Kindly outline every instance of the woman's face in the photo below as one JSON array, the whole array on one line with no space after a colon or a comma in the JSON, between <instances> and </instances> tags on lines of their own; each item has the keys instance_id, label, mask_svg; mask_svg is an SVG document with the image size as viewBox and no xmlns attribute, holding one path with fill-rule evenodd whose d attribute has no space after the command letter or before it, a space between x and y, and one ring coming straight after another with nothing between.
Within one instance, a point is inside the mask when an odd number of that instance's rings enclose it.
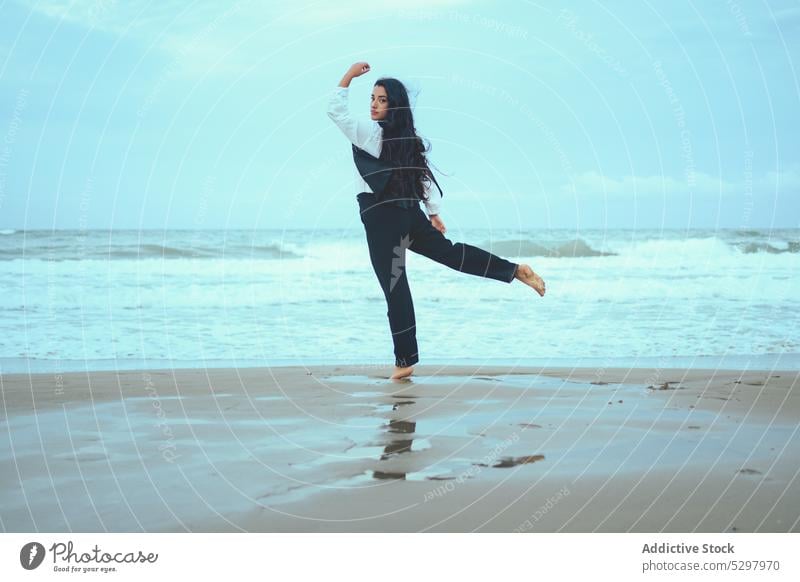
<instances>
[{"instance_id":1,"label":"woman's face","mask_svg":"<svg viewBox=\"0 0 800 582\"><path fill-rule=\"evenodd\" d=\"M376 85L373 89L371 97L371 118L376 121L384 119L388 112L388 97L384 87Z\"/></svg>"}]
</instances>

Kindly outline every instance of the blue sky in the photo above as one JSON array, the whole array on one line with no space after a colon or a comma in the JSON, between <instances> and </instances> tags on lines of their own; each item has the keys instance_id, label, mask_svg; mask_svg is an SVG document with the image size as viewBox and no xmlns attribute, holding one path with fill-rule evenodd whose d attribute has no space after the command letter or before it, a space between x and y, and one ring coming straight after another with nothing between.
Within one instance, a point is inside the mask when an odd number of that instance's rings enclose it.
<instances>
[{"instance_id":1,"label":"blue sky","mask_svg":"<svg viewBox=\"0 0 800 582\"><path fill-rule=\"evenodd\" d=\"M601 228L800 227L800 85L798 78L800 7L796 1L743 2L576 2L552 3L433 0L396 2L145 2L33 0L1 3L0 12L0 228L360 228L349 144L325 114L328 96L351 62L368 60L373 70L351 84L351 110L366 119L372 83L380 75L397 77L410 87L417 131L432 142L430 156L445 194L441 214L448 226Z\"/></svg>"}]
</instances>

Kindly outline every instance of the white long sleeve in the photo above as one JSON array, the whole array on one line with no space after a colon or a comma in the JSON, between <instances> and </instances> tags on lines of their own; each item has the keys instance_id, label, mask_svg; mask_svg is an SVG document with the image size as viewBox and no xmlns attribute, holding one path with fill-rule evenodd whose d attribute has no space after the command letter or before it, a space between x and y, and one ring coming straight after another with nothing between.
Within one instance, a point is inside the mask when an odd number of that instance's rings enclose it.
<instances>
[{"instance_id":1,"label":"white long sleeve","mask_svg":"<svg viewBox=\"0 0 800 582\"><path fill-rule=\"evenodd\" d=\"M428 215L439 214L441 206L442 196L435 184L431 181L430 187L426 193L430 200L428 201L423 200L423 203L426 207Z\"/></svg>"},{"instance_id":2,"label":"white long sleeve","mask_svg":"<svg viewBox=\"0 0 800 582\"><path fill-rule=\"evenodd\" d=\"M380 156L382 141L383 129L376 121L359 119L352 117L349 110L349 87L343 87L337 86L331 94L328 104L327 114L352 143L376 157Z\"/></svg>"}]
</instances>

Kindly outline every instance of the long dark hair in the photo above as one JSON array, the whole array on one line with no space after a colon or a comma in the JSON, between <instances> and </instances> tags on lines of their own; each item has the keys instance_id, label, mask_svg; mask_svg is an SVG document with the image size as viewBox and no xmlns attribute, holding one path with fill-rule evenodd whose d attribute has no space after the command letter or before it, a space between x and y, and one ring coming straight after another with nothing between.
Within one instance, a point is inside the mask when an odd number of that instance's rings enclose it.
<instances>
[{"instance_id":1,"label":"long dark hair","mask_svg":"<svg viewBox=\"0 0 800 582\"><path fill-rule=\"evenodd\" d=\"M378 122L383 129L383 138L380 159L398 166L392 173L387 189L391 189L403 198L417 198L429 200L425 194L431 183L432 173L425 155L430 149L430 144L425 142L417 135L407 91L402 82L392 77L381 77L373 84L384 88L388 97L388 109L386 117Z\"/></svg>"}]
</instances>

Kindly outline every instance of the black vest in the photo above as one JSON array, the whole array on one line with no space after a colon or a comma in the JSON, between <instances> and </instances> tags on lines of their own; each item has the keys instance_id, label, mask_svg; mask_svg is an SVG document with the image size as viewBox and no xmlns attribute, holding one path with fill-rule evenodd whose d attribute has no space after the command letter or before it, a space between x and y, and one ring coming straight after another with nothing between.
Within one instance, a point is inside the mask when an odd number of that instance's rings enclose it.
<instances>
[{"instance_id":1,"label":"black vest","mask_svg":"<svg viewBox=\"0 0 800 582\"><path fill-rule=\"evenodd\" d=\"M416 196L413 200L406 197L401 197L398 193L390 191L386 187L395 168L394 164L375 157L352 143L354 161L361 176L370 187L375 195L377 201L390 201L394 204L407 208L417 206L422 197ZM432 174L433 181L443 197L443 193Z\"/></svg>"}]
</instances>

